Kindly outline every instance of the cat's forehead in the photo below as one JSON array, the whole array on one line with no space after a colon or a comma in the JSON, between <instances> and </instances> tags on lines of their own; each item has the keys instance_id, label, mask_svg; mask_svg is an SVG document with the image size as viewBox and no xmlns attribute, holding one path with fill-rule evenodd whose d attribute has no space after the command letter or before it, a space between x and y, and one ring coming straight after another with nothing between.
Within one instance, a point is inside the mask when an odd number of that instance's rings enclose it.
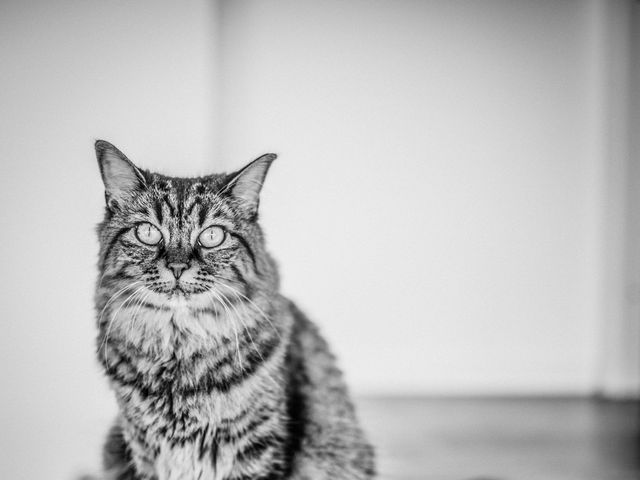
<instances>
[{"instance_id":1,"label":"cat's forehead","mask_svg":"<svg viewBox=\"0 0 640 480\"><path fill-rule=\"evenodd\" d=\"M210 193L214 193L222 187L227 177L225 174L215 174L199 177L172 177L154 173L149 173L149 189L159 194L180 196L181 195L204 195Z\"/></svg>"},{"instance_id":2,"label":"cat's forehead","mask_svg":"<svg viewBox=\"0 0 640 480\"><path fill-rule=\"evenodd\" d=\"M158 223L172 227L184 227L204 224L213 217L221 217L233 221L233 210L219 193L225 184L226 175L222 174L191 178L169 177L158 174L151 174L148 184L147 194L148 210Z\"/></svg>"}]
</instances>

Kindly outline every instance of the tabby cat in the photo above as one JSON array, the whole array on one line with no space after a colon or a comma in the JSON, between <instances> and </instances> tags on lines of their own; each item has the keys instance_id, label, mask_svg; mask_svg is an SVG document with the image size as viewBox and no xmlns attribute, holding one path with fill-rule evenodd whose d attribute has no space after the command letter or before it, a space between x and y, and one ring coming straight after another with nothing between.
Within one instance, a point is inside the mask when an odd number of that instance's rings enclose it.
<instances>
[{"instance_id":1,"label":"tabby cat","mask_svg":"<svg viewBox=\"0 0 640 480\"><path fill-rule=\"evenodd\" d=\"M280 294L277 267L265 248L264 236L258 221L259 192L275 154L263 155L237 172L193 178L174 178L139 169L111 144L100 140L94 144L106 193L106 214L98 229L100 244L99 264L100 274L95 297L98 330L97 355L114 391L120 412L108 435L104 452L104 480L183 480L370 479L374 475L373 452L358 423L343 378L328 347L316 328L293 303Z\"/></svg>"}]
</instances>

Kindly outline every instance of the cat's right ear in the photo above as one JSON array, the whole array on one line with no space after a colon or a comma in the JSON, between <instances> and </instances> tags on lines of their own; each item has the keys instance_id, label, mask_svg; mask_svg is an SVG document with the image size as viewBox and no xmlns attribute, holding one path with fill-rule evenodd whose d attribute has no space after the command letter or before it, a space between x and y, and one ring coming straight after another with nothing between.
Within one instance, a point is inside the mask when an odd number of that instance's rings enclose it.
<instances>
[{"instance_id":1,"label":"cat's right ear","mask_svg":"<svg viewBox=\"0 0 640 480\"><path fill-rule=\"evenodd\" d=\"M110 143L103 140L99 140L95 142L95 149L97 158L105 188L105 198L108 208L113 211L133 196L147 187L146 180L141 170L136 167L126 156Z\"/></svg>"}]
</instances>

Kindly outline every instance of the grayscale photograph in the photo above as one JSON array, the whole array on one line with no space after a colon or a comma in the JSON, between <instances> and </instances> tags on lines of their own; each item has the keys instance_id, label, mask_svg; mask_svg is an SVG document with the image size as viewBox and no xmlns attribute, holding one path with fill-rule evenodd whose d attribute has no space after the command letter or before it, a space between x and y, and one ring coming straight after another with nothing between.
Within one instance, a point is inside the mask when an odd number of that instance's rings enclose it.
<instances>
[{"instance_id":1,"label":"grayscale photograph","mask_svg":"<svg viewBox=\"0 0 640 480\"><path fill-rule=\"evenodd\" d=\"M640 480L640 0L0 0L0 241L2 333L0 339L0 480Z\"/></svg>"}]
</instances>

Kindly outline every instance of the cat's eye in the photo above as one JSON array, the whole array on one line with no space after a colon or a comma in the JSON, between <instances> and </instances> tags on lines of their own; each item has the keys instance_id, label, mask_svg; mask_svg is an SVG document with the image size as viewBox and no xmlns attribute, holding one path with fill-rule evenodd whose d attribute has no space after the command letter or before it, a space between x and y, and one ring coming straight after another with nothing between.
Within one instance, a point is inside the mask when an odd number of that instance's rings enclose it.
<instances>
[{"instance_id":1,"label":"cat's eye","mask_svg":"<svg viewBox=\"0 0 640 480\"><path fill-rule=\"evenodd\" d=\"M162 239L162 235L159 229L153 225L149 223L140 223L136 228L135 233L138 240L144 244L148 245L153 246L157 245Z\"/></svg>"},{"instance_id":2,"label":"cat's eye","mask_svg":"<svg viewBox=\"0 0 640 480\"><path fill-rule=\"evenodd\" d=\"M205 248L213 248L221 245L224 241L226 237L226 231L222 227L216 226L210 226L201 232L198 238L198 241L201 246Z\"/></svg>"}]
</instances>

